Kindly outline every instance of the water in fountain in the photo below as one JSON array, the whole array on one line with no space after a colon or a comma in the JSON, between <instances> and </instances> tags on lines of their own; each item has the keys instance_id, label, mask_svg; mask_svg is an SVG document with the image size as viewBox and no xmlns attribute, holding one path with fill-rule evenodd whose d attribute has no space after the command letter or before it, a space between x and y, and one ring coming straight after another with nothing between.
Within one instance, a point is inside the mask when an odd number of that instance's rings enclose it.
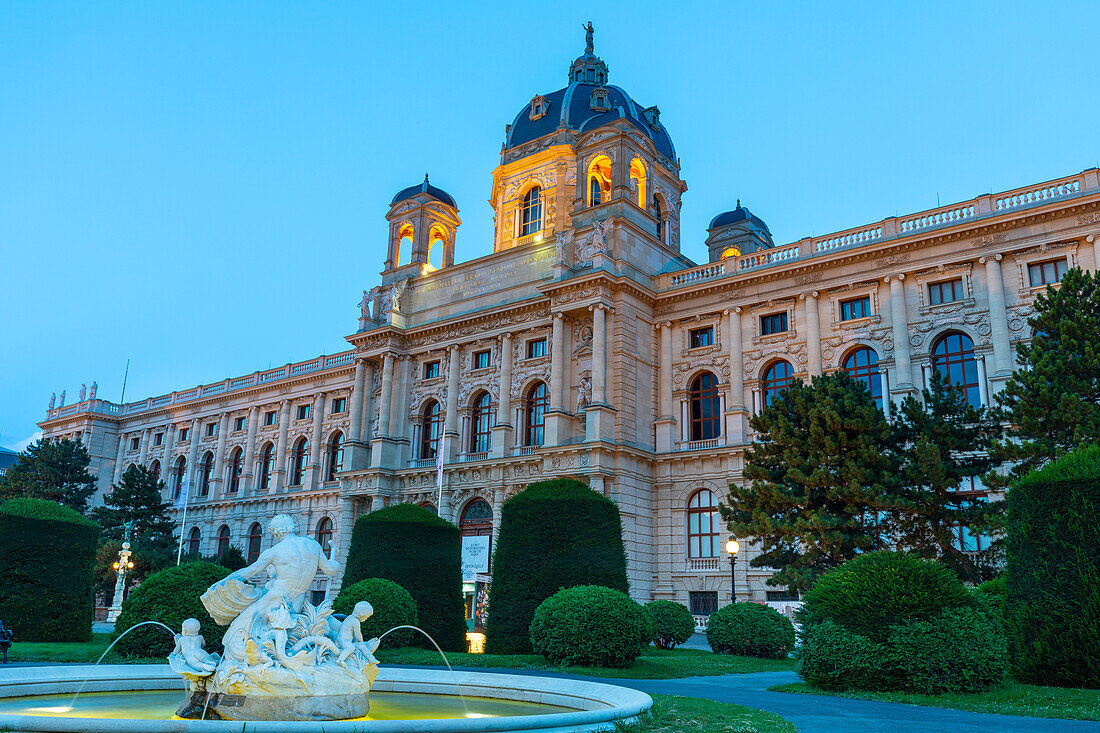
<instances>
[{"instance_id":1,"label":"water in fountain","mask_svg":"<svg viewBox=\"0 0 1100 733\"><path fill-rule=\"evenodd\" d=\"M469 712L465 697L461 692L461 685L456 674L444 653L432 636L419 627L411 625L401 625L392 628L383 633L379 638L380 643L389 633L402 629L411 629L419 632L429 640L440 654L455 683L457 693L468 716Z\"/></svg>"},{"instance_id":2,"label":"water in fountain","mask_svg":"<svg viewBox=\"0 0 1100 733\"><path fill-rule=\"evenodd\" d=\"M108 647L92 666L93 668L101 662L118 642L133 630L145 625L153 625L160 626L175 638L176 632L166 625L157 621L143 621L129 628L112 641ZM72 710L78 697L81 693L90 678L91 672L82 682L69 704L66 711Z\"/></svg>"}]
</instances>

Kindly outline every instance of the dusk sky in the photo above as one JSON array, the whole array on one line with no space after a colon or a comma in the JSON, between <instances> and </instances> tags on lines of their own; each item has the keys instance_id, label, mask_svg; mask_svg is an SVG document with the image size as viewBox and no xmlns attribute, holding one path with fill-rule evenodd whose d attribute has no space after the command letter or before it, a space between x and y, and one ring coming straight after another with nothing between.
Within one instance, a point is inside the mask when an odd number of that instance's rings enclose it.
<instances>
[{"instance_id":1,"label":"dusk sky","mask_svg":"<svg viewBox=\"0 0 1100 733\"><path fill-rule=\"evenodd\" d=\"M0 5L0 304L5 322L0 375L0 445L20 449L36 431L52 392L66 391L71 405L83 383L99 382L99 398L118 401L129 357L128 402L343 350L357 323L360 292L377 284L385 255L386 213L393 193L430 175L461 207L456 257L461 262L492 251L492 213L487 201L506 126L534 95L565 87L568 64L584 50L583 22L594 22L596 52L610 67L610 80L644 106L657 105L675 144L689 188L683 199L682 249L702 263L707 222L739 199L767 222L779 244L1070 174L1097 165L1100 154L1096 35L1100 3L590 3L64 3L7 1Z\"/></svg>"}]
</instances>

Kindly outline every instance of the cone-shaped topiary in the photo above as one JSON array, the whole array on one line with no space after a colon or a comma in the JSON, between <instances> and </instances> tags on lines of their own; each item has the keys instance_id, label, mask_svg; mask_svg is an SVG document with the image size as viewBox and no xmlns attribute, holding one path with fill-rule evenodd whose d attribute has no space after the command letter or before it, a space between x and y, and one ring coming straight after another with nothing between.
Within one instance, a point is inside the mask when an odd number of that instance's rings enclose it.
<instances>
[{"instance_id":1,"label":"cone-shaped topiary","mask_svg":"<svg viewBox=\"0 0 1100 733\"><path fill-rule=\"evenodd\" d=\"M466 651L464 611L461 577L461 554L458 527L427 510L411 504L396 504L372 512L359 518L355 525L343 580L343 585L351 585L367 578L385 578L398 584L410 594L415 602L420 625L446 651ZM413 643L428 643L417 633Z\"/></svg>"},{"instance_id":2,"label":"cone-shaped topiary","mask_svg":"<svg viewBox=\"0 0 1100 733\"><path fill-rule=\"evenodd\" d=\"M487 652L508 654L531 652L530 625L538 605L561 589L581 585L600 585L627 593L626 560L619 512L614 503L578 480L562 478L535 483L504 502L501 513L499 538L493 559L493 580L487 625Z\"/></svg>"},{"instance_id":3,"label":"cone-shaped topiary","mask_svg":"<svg viewBox=\"0 0 1100 733\"><path fill-rule=\"evenodd\" d=\"M695 621L689 609L682 604L667 600L656 600L645 604L645 608L649 611L654 620L656 628L653 643L658 647L664 649L672 649L676 646L685 642L691 637L695 629Z\"/></svg>"},{"instance_id":4,"label":"cone-shaped topiary","mask_svg":"<svg viewBox=\"0 0 1100 733\"><path fill-rule=\"evenodd\" d=\"M377 637L397 626L408 625L419 626L417 604L409 592L395 582L380 578L368 578L350 586L343 588L333 602L333 610L337 613L348 615L352 613L356 603L363 601L370 603L373 609L373 615L361 625L364 640ZM395 632L386 637L385 644L390 647L398 647L407 645L415 638L423 638L415 630L403 629Z\"/></svg>"},{"instance_id":5,"label":"cone-shaped topiary","mask_svg":"<svg viewBox=\"0 0 1100 733\"><path fill-rule=\"evenodd\" d=\"M709 617L706 635L712 650L719 653L777 659L785 658L795 646L795 632L792 622L773 608L757 603L745 602L731 604L721 608Z\"/></svg>"},{"instance_id":6,"label":"cone-shaped topiary","mask_svg":"<svg viewBox=\"0 0 1100 733\"><path fill-rule=\"evenodd\" d=\"M644 608L623 592L599 586L576 586L558 592L540 604L536 610L529 630L532 648L553 664L628 668L653 638L655 626L652 618Z\"/></svg>"},{"instance_id":7,"label":"cone-shaped topiary","mask_svg":"<svg viewBox=\"0 0 1100 733\"><path fill-rule=\"evenodd\" d=\"M51 501L31 498L17 498L0 504L0 620L13 632L16 641L86 641L91 638L91 627L94 615L93 570L99 526L76 511Z\"/></svg>"}]
</instances>

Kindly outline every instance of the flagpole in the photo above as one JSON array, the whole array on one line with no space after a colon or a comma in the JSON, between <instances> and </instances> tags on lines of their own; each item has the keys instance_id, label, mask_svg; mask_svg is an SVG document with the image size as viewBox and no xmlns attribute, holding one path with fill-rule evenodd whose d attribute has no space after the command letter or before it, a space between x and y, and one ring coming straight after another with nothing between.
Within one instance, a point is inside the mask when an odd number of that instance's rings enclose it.
<instances>
[{"instance_id":1,"label":"flagpole","mask_svg":"<svg viewBox=\"0 0 1100 733\"><path fill-rule=\"evenodd\" d=\"M183 503L183 512L181 521L180 534L177 555L177 566L180 564L182 556L182 548L184 539L186 524L187 511L189 504L190 475L189 471L185 476L182 489L182 494L179 500L177 500L177 509L181 500Z\"/></svg>"}]
</instances>

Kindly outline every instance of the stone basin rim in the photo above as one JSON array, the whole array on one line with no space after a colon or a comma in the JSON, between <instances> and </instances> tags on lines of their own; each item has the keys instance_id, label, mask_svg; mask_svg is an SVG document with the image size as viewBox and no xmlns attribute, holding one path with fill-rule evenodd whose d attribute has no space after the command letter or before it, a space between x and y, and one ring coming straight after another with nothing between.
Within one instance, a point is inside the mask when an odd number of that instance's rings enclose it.
<instances>
[{"instance_id":1,"label":"stone basin rim","mask_svg":"<svg viewBox=\"0 0 1100 733\"><path fill-rule=\"evenodd\" d=\"M0 714L0 729L31 732L144 733L228 733L245 729L250 733L305 731L384 733L472 733L476 731L528 731L535 733L610 730L616 721L629 721L652 706L652 697L640 691L599 682L487 672L455 672L464 695L575 707L577 712L479 718L361 721L213 721L59 717ZM73 693L88 676L85 692L114 692L177 689L184 695L182 680L166 665L67 665L0 669L0 698ZM456 693L455 677L443 669L383 667L372 689L377 692Z\"/></svg>"}]
</instances>

